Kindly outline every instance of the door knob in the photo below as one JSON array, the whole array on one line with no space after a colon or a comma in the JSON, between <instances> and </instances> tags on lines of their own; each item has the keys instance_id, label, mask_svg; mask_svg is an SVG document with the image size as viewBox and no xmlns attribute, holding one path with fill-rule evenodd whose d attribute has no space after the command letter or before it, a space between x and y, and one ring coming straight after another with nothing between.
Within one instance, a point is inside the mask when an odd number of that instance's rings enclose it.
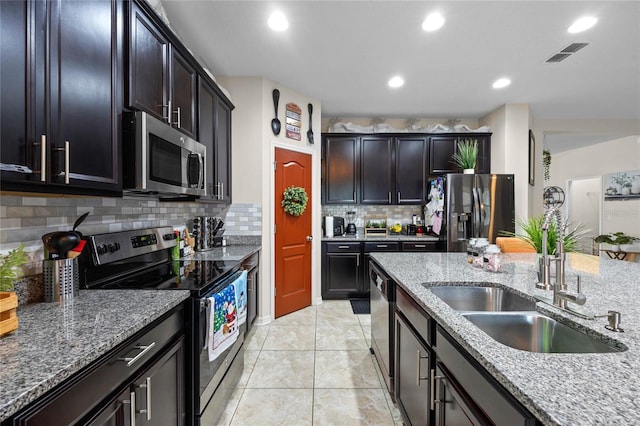
<instances>
[{"instance_id":1,"label":"door knob","mask_svg":"<svg viewBox=\"0 0 640 426\"><path fill-rule=\"evenodd\" d=\"M306 240L310 242L311 241L313 240L313 236L308 236L307 235Z\"/></svg>"}]
</instances>

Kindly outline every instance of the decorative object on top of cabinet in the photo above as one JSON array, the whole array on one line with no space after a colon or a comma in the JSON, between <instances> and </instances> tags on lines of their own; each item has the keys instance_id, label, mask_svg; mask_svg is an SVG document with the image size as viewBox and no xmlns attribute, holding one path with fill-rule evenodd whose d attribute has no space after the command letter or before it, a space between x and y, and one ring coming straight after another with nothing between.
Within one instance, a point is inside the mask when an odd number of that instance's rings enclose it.
<instances>
[{"instance_id":1,"label":"decorative object on top of cabinet","mask_svg":"<svg viewBox=\"0 0 640 426\"><path fill-rule=\"evenodd\" d=\"M373 118L371 125L367 126L358 125L351 122L342 122L340 117L334 117L329 120L330 127L328 128L329 133L476 133L486 133L491 132L490 126L483 126L476 129L471 129L468 125L458 124L461 120L450 120L446 124L432 124L422 127L416 124L419 120L416 118L408 118L406 127L401 129L394 128L388 124L384 123L385 119L380 117Z\"/></svg>"},{"instance_id":2,"label":"decorative object on top of cabinet","mask_svg":"<svg viewBox=\"0 0 640 426\"><path fill-rule=\"evenodd\" d=\"M119 195L121 189L119 156L120 150L117 114L121 111L123 39L118 25L123 15L123 2L102 0L87 2L1 2L0 25L4 39L0 49L2 58L13 58L3 62L0 78L0 108L2 112L0 117L2 164L0 171L2 190L56 193ZM105 25L93 25L96 16L107 16ZM66 21L73 21L74 25L66 25Z\"/></svg>"},{"instance_id":3,"label":"decorative object on top of cabinet","mask_svg":"<svg viewBox=\"0 0 640 426\"><path fill-rule=\"evenodd\" d=\"M301 108L297 104L293 103L286 103L286 137L292 139L299 141L301 140Z\"/></svg>"},{"instance_id":4,"label":"decorative object on top of cabinet","mask_svg":"<svg viewBox=\"0 0 640 426\"><path fill-rule=\"evenodd\" d=\"M308 105L309 119L309 129L307 133L307 138L309 143L312 144L314 143L314 137L312 127L312 120L313 106L310 102Z\"/></svg>"},{"instance_id":5,"label":"decorative object on top of cabinet","mask_svg":"<svg viewBox=\"0 0 640 426\"><path fill-rule=\"evenodd\" d=\"M273 89L272 93L272 97L274 106L275 117L271 122L271 127L272 131L276 136L279 135L281 128L281 123L277 116L280 93L278 89Z\"/></svg>"},{"instance_id":6,"label":"decorative object on top of cabinet","mask_svg":"<svg viewBox=\"0 0 640 426\"><path fill-rule=\"evenodd\" d=\"M471 139L458 139L456 152L452 156L452 161L462 169L464 173L468 173L473 174L476 165L476 161L478 153L478 141Z\"/></svg>"},{"instance_id":7,"label":"decorative object on top of cabinet","mask_svg":"<svg viewBox=\"0 0 640 426\"><path fill-rule=\"evenodd\" d=\"M430 136L429 147L429 170L428 174L432 176L450 173L461 173L463 170L458 167L451 161L452 157L457 151L457 141L468 138L462 135L442 134ZM490 134L474 134L472 139L477 140L478 146L478 153L476 159L475 174L486 174L490 173Z\"/></svg>"}]
</instances>

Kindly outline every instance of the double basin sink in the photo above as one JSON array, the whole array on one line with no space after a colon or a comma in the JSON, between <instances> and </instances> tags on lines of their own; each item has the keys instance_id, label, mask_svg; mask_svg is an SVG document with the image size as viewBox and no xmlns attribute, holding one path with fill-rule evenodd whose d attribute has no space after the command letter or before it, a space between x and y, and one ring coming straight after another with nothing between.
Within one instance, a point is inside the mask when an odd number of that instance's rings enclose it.
<instances>
[{"instance_id":1,"label":"double basin sink","mask_svg":"<svg viewBox=\"0 0 640 426\"><path fill-rule=\"evenodd\" d=\"M597 353L620 352L618 349L572 328L536 311L536 302L499 287L469 286L436 286L429 289L452 308L458 311L471 322L495 340L510 347L531 352L546 353Z\"/></svg>"}]
</instances>

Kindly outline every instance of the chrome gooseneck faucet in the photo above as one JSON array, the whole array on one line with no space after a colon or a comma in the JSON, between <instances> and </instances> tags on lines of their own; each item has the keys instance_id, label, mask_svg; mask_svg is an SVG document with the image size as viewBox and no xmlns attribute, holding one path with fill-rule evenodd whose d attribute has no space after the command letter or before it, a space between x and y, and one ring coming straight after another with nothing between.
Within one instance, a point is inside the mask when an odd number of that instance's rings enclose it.
<instances>
[{"instance_id":1,"label":"chrome gooseneck faucet","mask_svg":"<svg viewBox=\"0 0 640 426\"><path fill-rule=\"evenodd\" d=\"M537 282L537 287L547 290L553 289L553 304L566 310L567 306L567 302L572 302L582 306L586 301L586 295L581 293L581 288L580 277L578 277L577 287L577 293L573 293L569 292L565 279L565 267L566 257L564 245L564 236L565 224L561 213L556 206L547 211L543 217L542 230L542 255L539 261L539 275L541 282ZM556 248L555 253L552 257L548 252L548 234L552 219L555 220L556 228ZM555 282L551 285L550 270L551 262L555 262L556 275Z\"/></svg>"}]
</instances>

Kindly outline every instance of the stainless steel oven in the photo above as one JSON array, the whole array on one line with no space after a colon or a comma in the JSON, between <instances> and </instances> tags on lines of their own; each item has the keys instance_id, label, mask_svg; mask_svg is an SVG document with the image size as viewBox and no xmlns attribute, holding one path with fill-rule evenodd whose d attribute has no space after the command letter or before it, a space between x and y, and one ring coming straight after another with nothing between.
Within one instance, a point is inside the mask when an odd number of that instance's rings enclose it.
<instances>
[{"instance_id":1,"label":"stainless steel oven","mask_svg":"<svg viewBox=\"0 0 640 426\"><path fill-rule=\"evenodd\" d=\"M207 347L207 334L210 317L208 313L210 297L224 290L237 280L244 271L241 260L171 260L171 249L176 244L172 227L155 228L86 236L87 244L80 258L80 275L82 287L88 289L128 289L189 290L192 296L185 302L186 358L185 363L187 382L187 424L204 425L216 424L231 393L239 381L244 365L243 346L247 323L238 324L238 338L210 362Z\"/></svg>"},{"instance_id":2,"label":"stainless steel oven","mask_svg":"<svg viewBox=\"0 0 640 426\"><path fill-rule=\"evenodd\" d=\"M165 195L186 195L201 196L206 194L206 147L174 128L146 113L141 111L123 113L123 185L125 192L136 193L147 193Z\"/></svg>"}]
</instances>

